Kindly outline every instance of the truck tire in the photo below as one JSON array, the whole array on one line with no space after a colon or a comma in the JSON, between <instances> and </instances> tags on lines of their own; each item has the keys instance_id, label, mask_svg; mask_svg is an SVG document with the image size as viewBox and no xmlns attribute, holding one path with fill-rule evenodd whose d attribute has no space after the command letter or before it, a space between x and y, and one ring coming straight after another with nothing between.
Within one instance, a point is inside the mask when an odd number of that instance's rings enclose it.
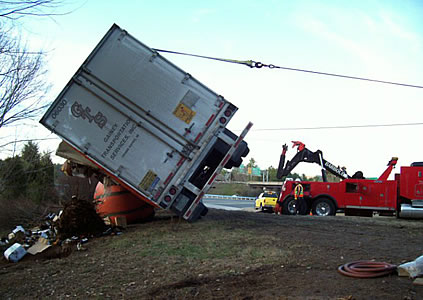
<instances>
[{"instance_id":1,"label":"truck tire","mask_svg":"<svg viewBox=\"0 0 423 300\"><path fill-rule=\"evenodd\" d=\"M313 215L322 216L334 216L336 213L336 209L334 203L330 199L326 198L318 198L313 202L312 207L312 211Z\"/></svg>"},{"instance_id":2,"label":"truck tire","mask_svg":"<svg viewBox=\"0 0 423 300\"><path fill-rule=\"evenodd\" d=\"M289 215L294 215L296 211L295 204L295 200L293 197L289 197L285 199L282 204L282 214Z\"/></svg>"},{"instance_id":3,"label":"truck tire","mask_svg":"<svg viewBox=\"0 0 423 300\"><path fill-rule=\"evenodd\" d=\"M205 205L200 215L202 216L206 216L208 212L208 209Z\"/></svg>"}]
</instances>

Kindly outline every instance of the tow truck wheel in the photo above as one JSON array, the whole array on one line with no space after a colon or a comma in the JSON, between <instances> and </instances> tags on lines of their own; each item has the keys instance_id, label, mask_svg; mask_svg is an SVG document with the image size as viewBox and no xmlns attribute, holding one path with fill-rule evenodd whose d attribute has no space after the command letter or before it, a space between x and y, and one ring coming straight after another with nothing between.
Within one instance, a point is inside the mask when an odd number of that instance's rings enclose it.
<instances>
[{"instance_id":1,"label":"tow truck wheel","mask_svg":"<svg viewBox=\"0 0 423 300\"><path fill-rule=\"evenodd\" d=\"M290 215L294 215L296 211L295 203L295 199L293 197L289 197L285 199L282 204L282 214Z\"/></svg>"},{"instance_id":2,"label":"tow truck wheel","mask_svg":"<svg viewBox=\"0 0 423 300\"><path fill-rule=\"evenodd\" d=\"M322 216L331 216L335 215L336 211L334 203L331 200L327 198L319 198L313 202L312 209L312 210L313 215Z\"/></svg>"}]
</instances>

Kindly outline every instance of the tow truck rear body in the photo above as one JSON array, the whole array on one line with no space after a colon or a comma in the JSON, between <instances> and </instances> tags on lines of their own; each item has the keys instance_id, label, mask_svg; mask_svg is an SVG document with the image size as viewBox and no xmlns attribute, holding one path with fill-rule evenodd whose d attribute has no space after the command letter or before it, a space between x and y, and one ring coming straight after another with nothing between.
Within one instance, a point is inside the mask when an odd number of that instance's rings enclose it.
<instances>
[{"instance_id":1,"label":"tow truck rear body","mask_svg":"<svg viewBox=\"0 0 423 300\"><path fill-rule=\"evenodd\" d=\"M338 212L341 211L348 215L371 216L375 213L386 216L393 216L415 218L423 217L423 163L414 163L409 167L403 166L393 180L387 180L397 163L398 159L394 157L390 160L386 169L377 179L354 178L349 176L343 177L340 182L285 181L282 187L281 193L275 208L275 212L286 214L295 214L295 187L300 184L303 186L303 195L304 199L307 204L307 210L303 213L323 216L330 215L334 215Z\"/></svg>"}]
</instances>

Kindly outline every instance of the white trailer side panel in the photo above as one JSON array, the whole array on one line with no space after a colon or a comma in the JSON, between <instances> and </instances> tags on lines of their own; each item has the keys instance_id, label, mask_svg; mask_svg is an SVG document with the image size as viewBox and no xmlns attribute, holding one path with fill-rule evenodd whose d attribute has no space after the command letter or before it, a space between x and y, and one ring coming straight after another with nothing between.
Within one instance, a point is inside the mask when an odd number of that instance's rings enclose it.
<instances>
[{"instance_id":1,"label":"white trailer side panel","mask_svg":"<svg viewBox=\"0 0 423 300\"><path fill-rule=\"evenodd\" d=\"M108 173L156 205L161 201L160 194L167 189L169 184L182 184L190 175L192 180L208 164L215 168L217 159L210 158L211 152L220 139L218 154L223 155L235 138L223 133L226 124L231 119L237 108L217 94L118 27L114 24L79 69L48 110L40 122ZM191 200L205 183L183 183L185 192ZM161 207L169 206L172 202L168 202Z\"/></svg>"}]
</instances>

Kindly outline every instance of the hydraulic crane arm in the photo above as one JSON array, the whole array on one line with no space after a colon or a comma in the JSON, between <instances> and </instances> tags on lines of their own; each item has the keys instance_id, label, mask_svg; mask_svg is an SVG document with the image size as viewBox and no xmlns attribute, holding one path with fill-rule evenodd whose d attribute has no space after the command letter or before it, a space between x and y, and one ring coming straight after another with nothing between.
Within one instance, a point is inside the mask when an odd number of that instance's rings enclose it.
<instances>
[{"instance_id":1,"label":"hydraulic crane arm","mask_svg":"<svg viewBox=\"0 0 423 300\"><path fill-rule=\"evenodd\" d=\"M293 145L292 148L297 147L297 152L295 156L290 161L288 160L285 166L286 153L288 149L287 144L283 145L283 149L281 154L277 172L277 178L280 179L285 176L286 176L301 162L315 163L321 166L322 170L322 178L325 183L327 180L326 171L328 171L334 175L343 179L350 178L350 176L342 169L337 167L323 158L323 153L319 150L313 152L306 148L302 142L296 141L292 141Z\"/></svg>"},{"instance_id":2,"label":"hydraulic crane arm","mask_svg":"<svg viewBox=\"0 0 423 300\"><path fill-rule=\"evenodd\" d=\"M388 163L388 167L387 168L378 179L379 180L387 180L389 176L396 164L398 160L398 158L397 157L393 157Z\"/></svg>"}]
</instances>

